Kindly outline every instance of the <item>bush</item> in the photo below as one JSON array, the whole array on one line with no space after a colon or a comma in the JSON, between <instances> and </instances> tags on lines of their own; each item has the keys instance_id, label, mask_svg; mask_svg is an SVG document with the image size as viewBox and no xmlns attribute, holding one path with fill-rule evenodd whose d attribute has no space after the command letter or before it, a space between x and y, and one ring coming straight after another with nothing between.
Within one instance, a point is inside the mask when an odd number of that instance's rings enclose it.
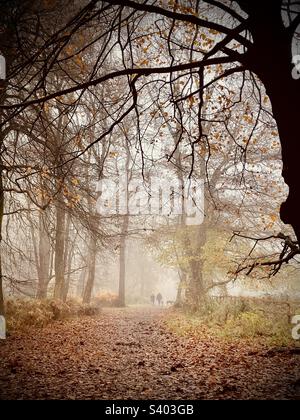
<instances>
[{"instance_id":1,"label":"bush","mask_svg":"<svg viewBox=\"0 0 300 420\"><path fill-rule=\"evenodd\" d=\"M26 326L31 326L42 327L46 325L50 322L55 319L55 316L53 310L49 304L49 302L38 301L26 299L11 299L6 302L6 310L7 324L8 330L18 330L23 328Z\"/></svg>"},{"instance_id":2,"label":"bush","mask_svg":"<svg viewBox=\"0 0 300 420\"><path fill-rule=\"evenodd\" d=\"M99 308L91 305L84 305L75 300L71 300L66 303L60 301L48 300L20 299L10 299L6 301L6 314L8 330L20 330L25 329L28 327L43 327L53 321L66 319L75 316L82 316L86 315L91 316L99 313Z\"/></svg>"},{"instance_id":3,"label":"bush","mask_svg":"<svg viewBox=\"0 0 300 420\"><path fill-rule=\"evenodd\" d=\"M239 315L246 312L250 310L250 306L246 301L242 299L232 300L228 301L224 300L221 301L208 298L204 303L199 312L200 317L204 319L207 324L218 324L222 325L228 321L232 319L236 319Z\"/></svg>"},{"instance_id":4,"label":"bush","mask_svg":"<svg viewBox=\"0 0 300 420\"><path fill-rule=\"evenodd\" d=\"M241 314L236 318L226 322L220 335L231 338L263 338L269 345L288 346L292 344L291 333L291 328L289 324L282 320L273 319L273 320L267 317L263 313L251 312L246 312Z\"/></svg>"},{"instance_id":5,"label":"bush","mask_svg":"<svg viewBox=\"0 0 300 420\"><path fill-rule=\"evenodd\" d=\"M92 303L98 307L118 307L119 305L119 299L118 295L108 291L103 291L95 296Z\"/></svg>"},{"instance_id":6,"label":"bush","mask_svg":"<svg viewBox=\"0 0 300 420\"><path fill-rule=\"evenodd\" d=\"M273 329L273 324L260 314L252 312L244 312L246 313L241 313L235 318L233 318L226 322L224 326L224 332L227 336L228 334L242 338L253 338L259 336L271 336Z\"/></svg>"},{"instance_id":7,"label":"bush","mask_svg":"<svg viewBox=\"0 0 300 420\"><path fill-rule=\"evenodd\" d=\"M261 299L231 298L224 298L212 299L208 298L203 302L197 313L192 314L185 310L185 316L175 320L171 326L173 330L182 334L188 333L190 330L195 331L203 329L205 327L209 327L212 333L227 340L246 339L257 339L269 345L282 346L288 346L293 344L291 333L291 327L289 314L290 308L285 302L272 302ZM291 306L291 314L300 312Z\"/></svg>"}]
</instances>

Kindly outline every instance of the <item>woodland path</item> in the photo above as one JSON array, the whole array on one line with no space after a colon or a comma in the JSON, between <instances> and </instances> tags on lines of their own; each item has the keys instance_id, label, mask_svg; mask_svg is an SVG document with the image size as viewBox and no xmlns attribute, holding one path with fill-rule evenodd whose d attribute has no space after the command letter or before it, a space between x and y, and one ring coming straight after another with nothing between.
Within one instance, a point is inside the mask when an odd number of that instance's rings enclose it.
<instances>
[{"instance_id":1,"label":"woodland path","mask_svg":"<svg viewBox=\"0 0 300 420\"><path fill-rule=\"evenodd\" d=\"M300 376L300 356L286 352L281 353L268 351L263 348L254 348L249 344L236 344L228 343L204 333L202 338L190 336L177 336L169 330L166 323L168 310L146 307L144 308L106 309L97 317L77 319L61 322L56 322L41 330L32 330L30 334L10 337L6 342L0 342L0 399L250 399L300 398L299 380Z\"/></svg>"}]
</instances>

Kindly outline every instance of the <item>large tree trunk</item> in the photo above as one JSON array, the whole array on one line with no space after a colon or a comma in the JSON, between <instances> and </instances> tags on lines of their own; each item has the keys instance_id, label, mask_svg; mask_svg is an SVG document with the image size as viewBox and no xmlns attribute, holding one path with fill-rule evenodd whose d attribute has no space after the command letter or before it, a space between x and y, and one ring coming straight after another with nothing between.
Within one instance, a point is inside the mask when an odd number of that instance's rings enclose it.
<instances>
[{"instance_id":1,"label":"large tree trunk","mask_svg":"<svg viewBox=\"0 0 300 420\"><path fill-rule=\"evenodd\" d=\"M207 225L205 221L203 224L199 226L196 233L196 237L194 241L189 239L190 245L194 250L190 256L189 261L190 272L188 288L188 298L190 306L193 310L197 310L201 304L205 299L205 289L203 271L203 261L201 257L202 253L202 248L206 242L206 233Z\"/></svg>"},{"instance_id":2,"label":"large tree trunk","mask_svg":"<svg viewBox=\"0 0 300 420\"><path fill-rule=\"evenodd\" d=\"M249 14L249 26L253 39L253 47L249 49L243 63L247 68L256 73L266 87L266 91L271 101L274 117L277 123L282 147L283 173L284 180L290 189L288 199L281 207L281 217L284 223L292 225L299 242L300 238L299 200L300 194L299 171L299 144L300 138L299 131L299 116L300 80L293 79L292 48L292 41L293 33L296 28L288 29L283 25L281 13L282 0L272 0L272 6L269 2L238 0L239 5Z\"/></svg>"},{"instance_id":3,"label":"large tree trunk","mask_svg":"<svg viewBox=\"0 0 300 420\"><path fill-rule=\"evenodd\" d=\"M3 283L2 268L1 253L0 255L0 316L3 315L4 317L5 313L4 303L3 288Z\"/></svg>"},{"instance_id":4,"label":"large tree trunk","mask_svg":"<svg viewBox=\"0 0 300 420\"><path fill-rule=\"evenodd\" d=\"M6 73L10 66L10 63L13 62L14 56L10 48L14 40L14 33L13 26L9 20L9 11L4 9L8 8L6 4L4 6L0 5L1 25L0 38L1 52L4 56L6 60ZM2 231L4 208L4 189L3 180L2 157L3 150L5 147L4 143L5 135L1 129L0 136L0 316L5 314L4 304L3 283L2 260ZM3 104L5 102L7 93L6 91L7 85L7 81L0 79L0 104ZM2 122L3 114L1 110L0 117L0 122ZM8 12L6 15L6 11Z\"/></svg>"},{"instance_id":5,"label":"large tree trunk","mask_svg":"<svg viewBox=\"0 0 300 420\"><path fill-rule=\"evenodd\" d=\"M268 86L267 80L265 83L269 97L272 103L274 116L277 122L282 149L283 170L282 174L285 181L289 188L289 194L286 202L281 205L281 218L284 223L292 225L298 240L300 243L300 233L299 200L300 196L299 167L300 140L299 117L300 115L297 103L300 97L300 84L298 80L298 88L296 88L294 81L290 81L284 85L283 79L281 82L275 82L272 86ZM284 86L284 97L278 88L279 83ZM287 82L288 78L284 80Z\"/></svg>"},{"instance_id":6,"label":"large tree trunk","mask_svg":"<svg viewBox=\"0 0 300 420\"><path fill-rule=\"evenodd\" d=\"M189 268L185 278L187 282L186 298L189 305L193 310L197 310L200 304L205 297L205 292L203 272L203 262L201 258L202 252L202 248L206 242L206 234L208 223L206 217L202 225L190 227L187 223L187 217L184 213L180 218L181 222L181 226L184 230L184 246L185 248L184 252L188 260L188 264ZM179 170L177 174L182 186L184 185L183 170ZM181 156L178 154L177 161L177 167L181 169Z\"/></svg>"},{"instance_id":7,"label":"large tree trunk","mask_svg":"<svg viewBox=\"0 0 300 420\"><path fill-rule=\"evenodd\" d=\"M2 225L4 209L4 198L3 183L2 176L1 163L1 159L0 162L0 249L1 251L2 231ZM4 317L5 313L4 305L3 286L2 265L2 258L1 260L2 255L0 250L0 316L3 315Z\"/></svg>"},{"instance_id":8,"label":"large tree trunk","mask_svg":"<svg viewBox=\"0 0 300 420\"><path fill-rule=\"evenodd\" d=\"M206 218L206 208L204 214L205 219L202 225L190 229L187 223L187 216L183 213L179 218L179 228L184 229L183 233L184 253L188 260L188 269L183 275L183 277L187 283L185 298L188 304L192 309L197 310L200 303L204 298L205 291L203 273L203 263L201 259L202 249L206 241L206 232L208 224ZM176 160L177 176L180 185L185 185L183 158L179 149L177 146L179 141L182 128L180 124L178 124L174 132L169 125L169 130L173 138L175 150L174 156ZM206 173L206 164L204 158L201 157L199 171L202 175ZM181 299L182 290L178 290L182 285L182 280L181 280L178 287L177 296L177 304ZM176 89L179 93L181 89L177 83Z\"/></svg>"},{"instance_id":9,"label":"large tree trunk","mask_svg":"<svg viewBox=\"0 0 300 420\"><path fill-rule=\"evenodd\" d=\"M88 268L88 278L85 286L83 298L83 303L88 304L91 302L91 299L95 281L96 255L97 257L97 241L95 235L91 232L91 237L89 249Z\"/></svg>"},{"instance_id":10,"label":"large tree trunk","mask_svg":"<svg viewBox=\"0 0 300 420\"><path fill-rule=\"evenodd\" d=\"M123 221L121 233L120 247L119 268L119 306L124 307L126 303L126 294L125 290L126 274L126 238L128 230L129 220L129 219L128 215L125 215Z\"/></svg>"},{"instance_id":11,"label":"large tree trunk","mask_svg":"<svg viewBox=\"0 0 300 420\"><path fill-rule=\"evenodd\" d=\"M64 261L64 273L65 273L63 289L62 298L64 302L66 302L68 297L70 282L72 263L73 255L74 243L71 243L70 237L71 217L70 213L68 213L66 217L66 227L65 240Z\"/></svg>"},{"instance_id":12,"label":"large tree trunk","mask_svg":"<svg viewBox=\"0 0 300 420\"><path fill-rule=\"evenodd\" d=\"M65 210L62 203L59 200L56 205L56 230L55 253L55 280L54 299L61 300L63 299L64 285L65 260L64 254L65 248Z\"/></svg>"},{"instance_id":13,"label":"large tree trunk","mask_svg":"<svg viewBox=\"0 0 300 420\"><path fill-rule=\"evenodd\" d=\"M179 268L179 275L180 279L179 282L177 289L176 299L175 303L177 306L181 306L184 302L185 298L185 293L187 281L187 275L186 271Z\"/></svg>"},{"instance_id":14,"label":"large tree trunk","mask_svg":"<svg viewBox=\"0 0 300 420\"><path fill-rule=\"evenodd\" d=\"M63 294L63 298L64 302L66 302L68 297L70 286L71 278L71 274L72 264L74 253L74 242L69 248L68 256L67 261L66 272L67 270L67 276L65 279L64 290Z\"/></svg>"},{"instance_id":15,"label":"large tree trunk","mask_svg":"<svg viewBox=\"0 0 300 420\"><path fill-rule=\"evenodd\" d=\"M119 284L118 303L120 307L125 307L126 303L126 241L128 233L129 221L128 205L129 199L129 195L128 186L131 176L129 171L131 155L130 154L129 144L125 141L126 158L125 165L126 187L125 193L126 201L125 199L126 205L126 210L123 218L121 230L120 246L119 267Z\"/></svg>"},{"instance_id":16,"label":"large tree trunk","mask_svg":"<svg viewBox=\"0 0 300 420\"><path fill-rule=\"evenodd\" d=\"M142 298L145 298L146 292L146 286L145 269L145 264L142 264L140 267L139 273L140 279L140 294Z\"/></svg>"},{"instance_id":17,"label":"large tree trunk","mask_svg":"<svg viewBox=\"0 0 300 420\"><path fill-rule=\"evenodd\" d=\"M37 299L47 299L47 291L50 279L50 269L51 247L49 233L47 229L47 225L46 212L44 211L40 211L39 216L39 262L38 260L39 267L38 271L39 277L38 282Z\"/></svg>"},{"instance_id":18,"label":"large tree trunk","mask_svg":"<svg viewBox=\"0 0 300 420\"><path fill-rule=\"evenodd\" d=\"M83 299L85 287L85 281L87 276L88 268L86 265L82 270L79 277L76 290L76 295L77 297L81 297ZM86 264L86 259L84 261Z\"/></svg>"}]
</instances>

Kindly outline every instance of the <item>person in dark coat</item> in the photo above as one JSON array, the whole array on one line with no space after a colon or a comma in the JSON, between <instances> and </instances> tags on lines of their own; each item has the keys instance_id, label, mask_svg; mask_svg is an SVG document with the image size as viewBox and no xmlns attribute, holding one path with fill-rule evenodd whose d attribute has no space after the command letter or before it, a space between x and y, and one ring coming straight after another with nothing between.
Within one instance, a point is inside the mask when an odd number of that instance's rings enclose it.
<instances>
[{"instance_id":1,"label":"person in dark coat","mask_svg":"<svg viewBox=\"0 0 300 420\"><path fill-rule=\"evenodd\" d=\"M156 299L158 303L159 307L162 303L162 298L163 300L161 293L158 293Z\"/></svg>"}]
</instances>

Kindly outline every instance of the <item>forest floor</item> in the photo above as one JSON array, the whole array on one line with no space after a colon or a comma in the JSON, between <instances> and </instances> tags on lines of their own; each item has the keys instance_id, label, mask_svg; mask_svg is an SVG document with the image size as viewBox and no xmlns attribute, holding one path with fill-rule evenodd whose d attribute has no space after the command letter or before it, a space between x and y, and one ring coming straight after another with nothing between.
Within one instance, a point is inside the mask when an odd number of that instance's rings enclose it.
<instances>
[{"instance_id":1,"label":"forest floor","mask_svg":"<svg viewBox=\"0 0 300 420\"><path fill-rule=\"evenodd\" d=\"M42 329L32 329L29 333L10 336L6 342L0 342L0 399L177 399L300 399L300 356L286 349L285 351L269 350L263 345L246 342L233 343L215 337L205 328L201 334L182 336L177 334L168 327L168 317L173 316L172 311L148 307L138 308L106 309L98 316L56 322Z\"/></svg>"}]
</instances>

